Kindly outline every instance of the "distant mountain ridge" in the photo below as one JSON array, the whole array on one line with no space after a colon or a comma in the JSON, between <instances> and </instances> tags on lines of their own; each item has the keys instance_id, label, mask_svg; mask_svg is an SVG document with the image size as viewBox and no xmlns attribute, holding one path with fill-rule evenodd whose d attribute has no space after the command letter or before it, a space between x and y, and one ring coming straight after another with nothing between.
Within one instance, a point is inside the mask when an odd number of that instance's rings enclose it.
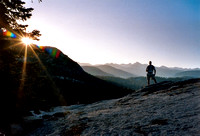
<instances>
[{"instance_id":1,"label":"distant mountain ridge","mask_svg":"<svg viewBox=\"0 0 200 136\"><path fill-rule=\"evenodd\" d=\"M191 71L185 71L177 73L176 74L177 77L191 77L200 78L200 70L191 70L193 71L189 70Z\"/></svg>"},{"instance_id":2,"label":"distant mountain ridge","mask_svg":"<svg viewBox=\"0 0 200 136\"><path fill-rule=\"evenodd\" d=\"M116 76L117 77L127 78L132 77L133 77L137 76L133 74L120 69L114 67L109 65L97 65L99 66L95 66L98 68L109 73L111 73L111 74Z\"/></svg>"},{"instance_id":3,"label":"distant mountain ridge","mask_svg":"<svg viewBox=\"0 0 200 136\"><path fill-rule=\"evenodd\" d=\"M138 62L135 63L123 64L105 63L107 64L97 65L91 65L89 66L95 67L106 66L110 66L123 71L126 72L127 72L134 75L133 77L138 76L146 76L146 67L149 65L145 64L142 64ZM156 67L157 74L155 75L162 77L174 77L178 76L176 74L181 72L188 71L200 70L199 68L193 69L182 68L174 67L159 66L161 67L154 66ZM105 72L104 70L106 69L100 69ZM90 71L86 71L89 73L90 73ZM82 66L81 62L80 65ZM106 72L108 73L111 71L107 72L109 71Z\"/></svg>"},{"instance_id":4,"label":"distant mountain ridge","mask_svg":"<svg viewBox=\"0 0 200 136\"><path fill-rule=\"evenodd\" d=\"M95 76L108 76L119 77L124 78L135 77L137 76L133 74L114 67L107 65L100 65L94 66L88 65L90 66L84 66L83 64L82 68L88 73Z\"/></svg>"},{"instance_id":5,"label":"distant mountain ridge","mask_svg":"<svg viewBox=\"0 0 200 136\"><path fill-rule=\"evenodd\" d=\"M107 73L96 67L92 66L82 66L83 70L87 72L92 75L97 76L114 76L114 75Z\"/></svg>"}]
</instances>

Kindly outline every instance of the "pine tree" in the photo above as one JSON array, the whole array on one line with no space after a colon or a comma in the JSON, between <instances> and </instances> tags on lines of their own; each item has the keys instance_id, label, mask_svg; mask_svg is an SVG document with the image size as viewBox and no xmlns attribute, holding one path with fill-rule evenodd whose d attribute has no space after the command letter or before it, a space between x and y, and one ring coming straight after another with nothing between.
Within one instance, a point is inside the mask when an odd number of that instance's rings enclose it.
<instances>
[{"instance_id":1,"label":"pine tree","mask_svg":"<svg viewBox=\"0 0 200 136\"><path fill-rule=\"evenodd\" d=\"M31 17L32 16L31 12L33 11L33 8L28 8L24 7L25 2L24 2L20 0L0 0L0 28L4 28L10 30L20 30L25 31L25 29L27 26L28 25L23 25L18 23L17 21L19 20L21 21L25 21Z\"/></svg>"},{"instance_id":2,"label":"pine tree","mask_svg":"<svg viewBox=\"0 0 200 136\"><path fill-rule=\"evenodd\" d=\"M26 21L26 20L31 18L32 14L33 8L27 8L23 5L26 3L20 0L0 0L0 29L4 28L5 29L18 34L19 35L28 36L34 39L35 40L39 40L38 37L41 36L40 31L38 30L34 30L30 33L26 33L26 29L28 26L29 25L20 24L19 21Z\"/></svg>"}]
</instances>

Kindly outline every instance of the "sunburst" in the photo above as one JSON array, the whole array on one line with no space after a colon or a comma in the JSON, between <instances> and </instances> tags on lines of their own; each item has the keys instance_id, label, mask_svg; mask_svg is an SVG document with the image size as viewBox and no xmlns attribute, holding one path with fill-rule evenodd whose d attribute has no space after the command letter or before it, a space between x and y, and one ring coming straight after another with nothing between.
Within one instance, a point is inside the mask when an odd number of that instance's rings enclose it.
<instances>
[{"instance_id":1,"label":"sunburst","mask_svg":"<svg viewBox=\"0 0 200 136\"><path fill-rule=\"evenodd\" d=\"M23 44L24 43L26 45L28 45L33 44L33 40L31 38L27 37L23 37L21 40Z\"/></svg>"},{"instance_id":2,"label":"sunburst","mask_svg":"<svg viewBox=\"0 0 200 136\"><path fill-rule=\"evenodd\" d=\"M2 30L0 31L5 39L9 39L10 38L10 41L15 41L10 43L12 44L7 48L18 46L22 44L26 46L22 46L20 47L24 48L23 65L22 69L21 82L19 88L18 94L18 98L19 102L16 103L18 103L21 101L20 100L23 96L24 85L25 85L27 75L26 70L27 66L28 48L30 48L36 58L41 66L42 66L42 68L45 72L47 76L51 81L53 85L55 92L56 90L55 94L59 95L57 96L62 104L66 104L64 99L62 95L60 95L60 93L54 82L51 77L43 63L41 61L39 57L34 50L35 49L31 47L34 46L36 46L35 41L32 39L23 35L23 34L16 33L16 35L13 33L9 31L5 30L5 31ZM57 52L56 59L59 56L60 52L58 54ZM39 46L38 46L36 47L41 47ZM21 52L23 49L20 51ZM9 38L7 38L8 36Z\"/></svg>"}]
</instances>

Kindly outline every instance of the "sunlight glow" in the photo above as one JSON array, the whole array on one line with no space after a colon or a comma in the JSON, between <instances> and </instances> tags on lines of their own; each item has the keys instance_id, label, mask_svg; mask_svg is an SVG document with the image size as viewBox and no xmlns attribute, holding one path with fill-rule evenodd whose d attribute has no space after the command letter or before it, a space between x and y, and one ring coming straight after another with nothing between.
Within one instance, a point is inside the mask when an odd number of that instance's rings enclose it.
<instances>
[{"instance_id":1,"label":"sunlight glow","mask_svg":"<svg viewBox=\"0 0 200 136\"><path fill-rule=\"evenodd\" d=\"M24 37L21 39L24 44L29 45L33 43L33 40L27 37Z\"/></svg>"},{"instance_id":2,"label":"sunlight glow","mask_svg":"<svg viewBox=\"0 0 200 136\"><path fill-rule=\"evenodd\" d=\"M23 93L24 83L25 85L26 72L27 58L27 47L26 45L24 55L24 59L22 71L22 79L20 85L18 94L18 98L21 98Z\"/></svg>"}]
</instances>

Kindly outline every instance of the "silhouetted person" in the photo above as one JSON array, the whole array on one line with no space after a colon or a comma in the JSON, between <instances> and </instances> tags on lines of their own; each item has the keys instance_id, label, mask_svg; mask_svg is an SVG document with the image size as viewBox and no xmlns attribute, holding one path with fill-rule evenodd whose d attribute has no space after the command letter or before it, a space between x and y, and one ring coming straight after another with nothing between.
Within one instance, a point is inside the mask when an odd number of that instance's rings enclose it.
<instances>
[{"instance_id":1,"label":"silhouetted person","mask_svg":"<svg viewBox=\"0 0 200 136\"><path fill-rule=\"evenodd\" d=\"M150 77L153 81L154 79L154 83L157 83L156 78L155 80L156 70L154 66L153 66L151 61L149 61L149 64L146 69L147 75L147 81L149 86L150 82Z\"/></svg>"}]
</instances>

